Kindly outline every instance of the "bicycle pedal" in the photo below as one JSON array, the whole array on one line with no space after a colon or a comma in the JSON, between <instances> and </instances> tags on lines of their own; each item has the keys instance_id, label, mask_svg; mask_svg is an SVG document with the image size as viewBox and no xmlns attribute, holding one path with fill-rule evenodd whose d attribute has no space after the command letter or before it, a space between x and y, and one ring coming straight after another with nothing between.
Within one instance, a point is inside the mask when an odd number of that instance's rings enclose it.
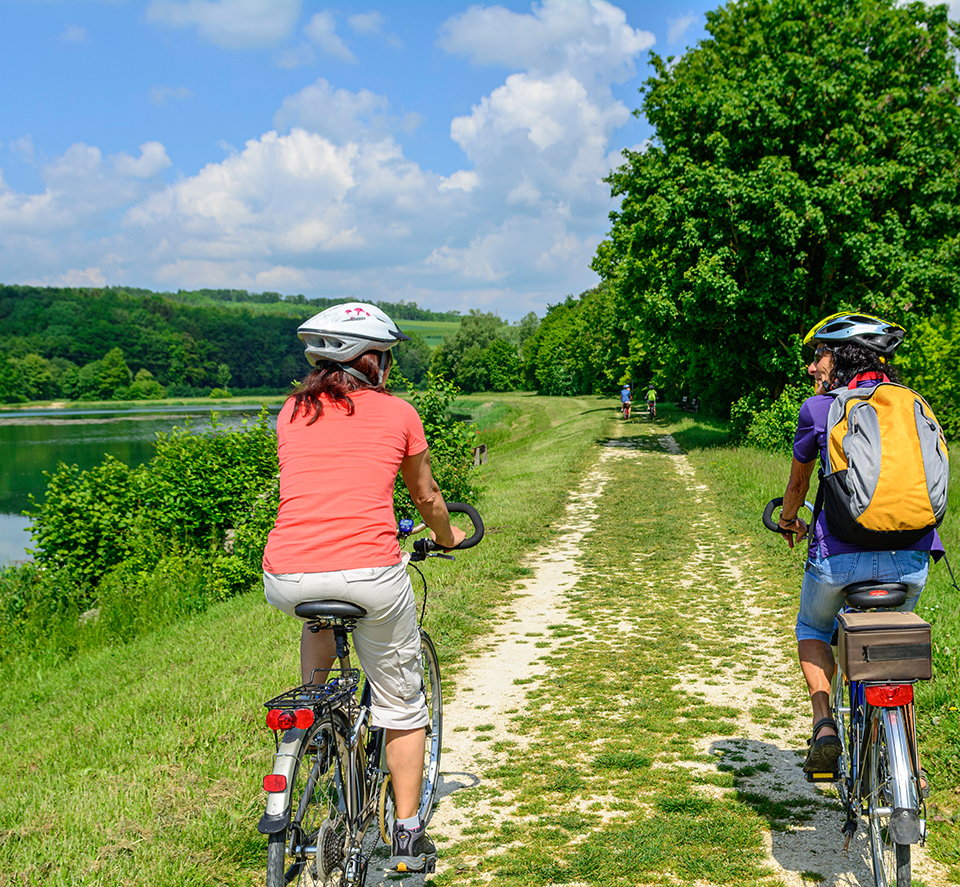
<instances>
[{"instance_id":1,"label":"bicycle pedal","mask_svg":"<svg viewBox=\"0 0 960 887\"><path fill-rule=\"evenodd\" d=\"M833 782L837 781L840 775L836 772L817 773L813 772L806 772L805 775L807 781L812 783Z\"/></svg>"}]
</instances>

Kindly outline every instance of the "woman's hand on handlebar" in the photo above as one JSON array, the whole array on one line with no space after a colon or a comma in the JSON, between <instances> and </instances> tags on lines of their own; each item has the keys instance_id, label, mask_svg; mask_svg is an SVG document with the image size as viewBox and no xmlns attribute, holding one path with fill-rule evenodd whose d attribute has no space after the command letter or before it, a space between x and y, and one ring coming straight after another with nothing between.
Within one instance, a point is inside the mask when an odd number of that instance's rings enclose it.
<instances>
[{"instance_id":1,"label":"woman's hand on handlebar","mask_svg":"<svg viewBox=\"0 0 960 887\"><path fill-rule=\"evenodd\" d=\"M431 530L430 534L431 540L441 548L445 550L453 549L460 545L467 537L467 533L458 527L451 525L451 528L454 541L452 544L446 545L440 543L435 532Z\"/></svg>"}]
</instances>

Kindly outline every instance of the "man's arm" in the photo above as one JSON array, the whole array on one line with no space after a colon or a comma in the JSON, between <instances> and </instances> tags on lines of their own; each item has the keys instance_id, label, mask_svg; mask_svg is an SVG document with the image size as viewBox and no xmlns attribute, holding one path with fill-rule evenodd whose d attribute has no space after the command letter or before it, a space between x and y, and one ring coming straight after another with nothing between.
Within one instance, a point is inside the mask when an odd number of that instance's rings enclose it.
<instances>
[{"instance_id":1,"label":"man's arm","mask_svg":"<svg viewBox=\"0 0 960 887\"><path fill-rule=\"evenodd\" d=\"M784 493L779 526L787 532L786 538L790 547L807 536L808 529L807 524L798 517L798 511L803 504L810 485L810 481L813 471L815 460L805 463L801 462L794 457L792 461L789 479ZM784 516L792 519L785 521Z\"/></svg>"}]
</instances>

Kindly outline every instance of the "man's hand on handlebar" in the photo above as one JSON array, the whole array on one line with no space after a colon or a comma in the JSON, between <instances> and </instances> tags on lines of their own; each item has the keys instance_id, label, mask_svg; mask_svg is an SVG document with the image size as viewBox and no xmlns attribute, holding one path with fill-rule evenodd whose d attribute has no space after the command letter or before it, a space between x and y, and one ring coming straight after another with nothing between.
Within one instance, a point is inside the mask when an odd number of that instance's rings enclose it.
<instances>
[{"instance_id":1,"label":"man's hand on handlebar","mask_svg":"<svg viewBox=\"0 0 960 887\"><path fill-rule=\"evenodd\" d=\"M780 518L778 522L778 526L783 533L786 541L791 549L806 537L809 529L807 523L798 517L791 521L786 521Z\"/></svg>"},{"instance_id":2,"label":"man's hand on handlebar","mask_svg":"<svg viewBox=\"0 0 960 887\"><path fill-rule=\"evenodd\" d=\"M467 537L467 533L458 527L451 525L452 534L454 539L453 543L448 545L440 543L435 532L431 530L430 535L432 540L441 548L445 550L449 550L455 548L463 542Z\"/></svg>"}]
</instances>

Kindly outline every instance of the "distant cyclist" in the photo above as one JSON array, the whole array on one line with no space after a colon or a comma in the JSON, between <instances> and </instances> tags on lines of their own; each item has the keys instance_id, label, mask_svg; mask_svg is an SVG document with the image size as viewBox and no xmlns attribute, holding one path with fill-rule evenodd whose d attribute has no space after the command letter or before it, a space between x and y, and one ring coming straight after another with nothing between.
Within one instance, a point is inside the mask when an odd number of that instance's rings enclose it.
<instances>
[{"instance_id":1,"label":"distant cyclist","mask_svg":"<svg viewBox=\"0 0 960 887\"><path fill-rule=\"evenodd\" d=\"M629 383L626 383L620 393L623 416L627 421L630 417L632 398L631 388Z\"/></svg>"},{"instance_id":2,"label":"distant cyclist","mask_svg":"<svg viewBox=\"0 0 960 887\"><path fill-rule=\"evenodd\" d=\"M646 394L646 400L649 414L651 419L656 419L657 392L652 381L650 382Z\"/></svg>"},{"instance_id":3,"label":"distant cyclist","mask_svg":"<svg viewBox=\"0 0 960 887\"><path fill-rule=\"evenodd\" d=\"M813 731L803 769L807 772L833 772L842 749L830 711L830 688L835 666L831 645L837 615L844 602L842 588L857 581L899 582L908 586L908 600L901 609L913 610L927 578L931 551L936 559L944 553L936 530L900 550L874 550L838 539L828 529L825 512L819 511L811 528L797 514L804 502L818 454L823 465L827 465L827 417L835 398L828 393L854 381L857 387L871 387L898 377L888 362L906 334L902 327L871 316L841 313L821 320L806 336L803 343L816 349L807 372L814 377L816 394L802 403L793 449L793 460L778 523L791 547L811 533L808 556L803 576L796 628L799 660L809 691L813 712Z\"/></svg>"},{"instance_id":4,"label":"distant cyclist","mask_svg":"<svg viewBox=\"0 0 960 887\"><path fill-rule=\"evenodd\" d=\"M392 496L398 470L434 540L446 549L463 542L465 532L451 525L447 508L431 472L429 452L420 417L410 404L389 394L384 387L392 362L391 347L407 338L381 309L369 304L349 303L331 307L304 322L297 332L313 370L281 409L277 424L280 483L280 509L262 557L266 600L291 617L301 602L336 598L367 610L353 632L354 647L372 690L372 724L385 729L385 754L394 789L397 821L388 868L404 872L424 871L437 850L418 814L428 712L423 692L419 634L412 586L401 556ZM315 669L330 669L335 651L332 631L311 632L303 625L300 652L303 682L310 683Z\"/></svg>"}]
</instances>

